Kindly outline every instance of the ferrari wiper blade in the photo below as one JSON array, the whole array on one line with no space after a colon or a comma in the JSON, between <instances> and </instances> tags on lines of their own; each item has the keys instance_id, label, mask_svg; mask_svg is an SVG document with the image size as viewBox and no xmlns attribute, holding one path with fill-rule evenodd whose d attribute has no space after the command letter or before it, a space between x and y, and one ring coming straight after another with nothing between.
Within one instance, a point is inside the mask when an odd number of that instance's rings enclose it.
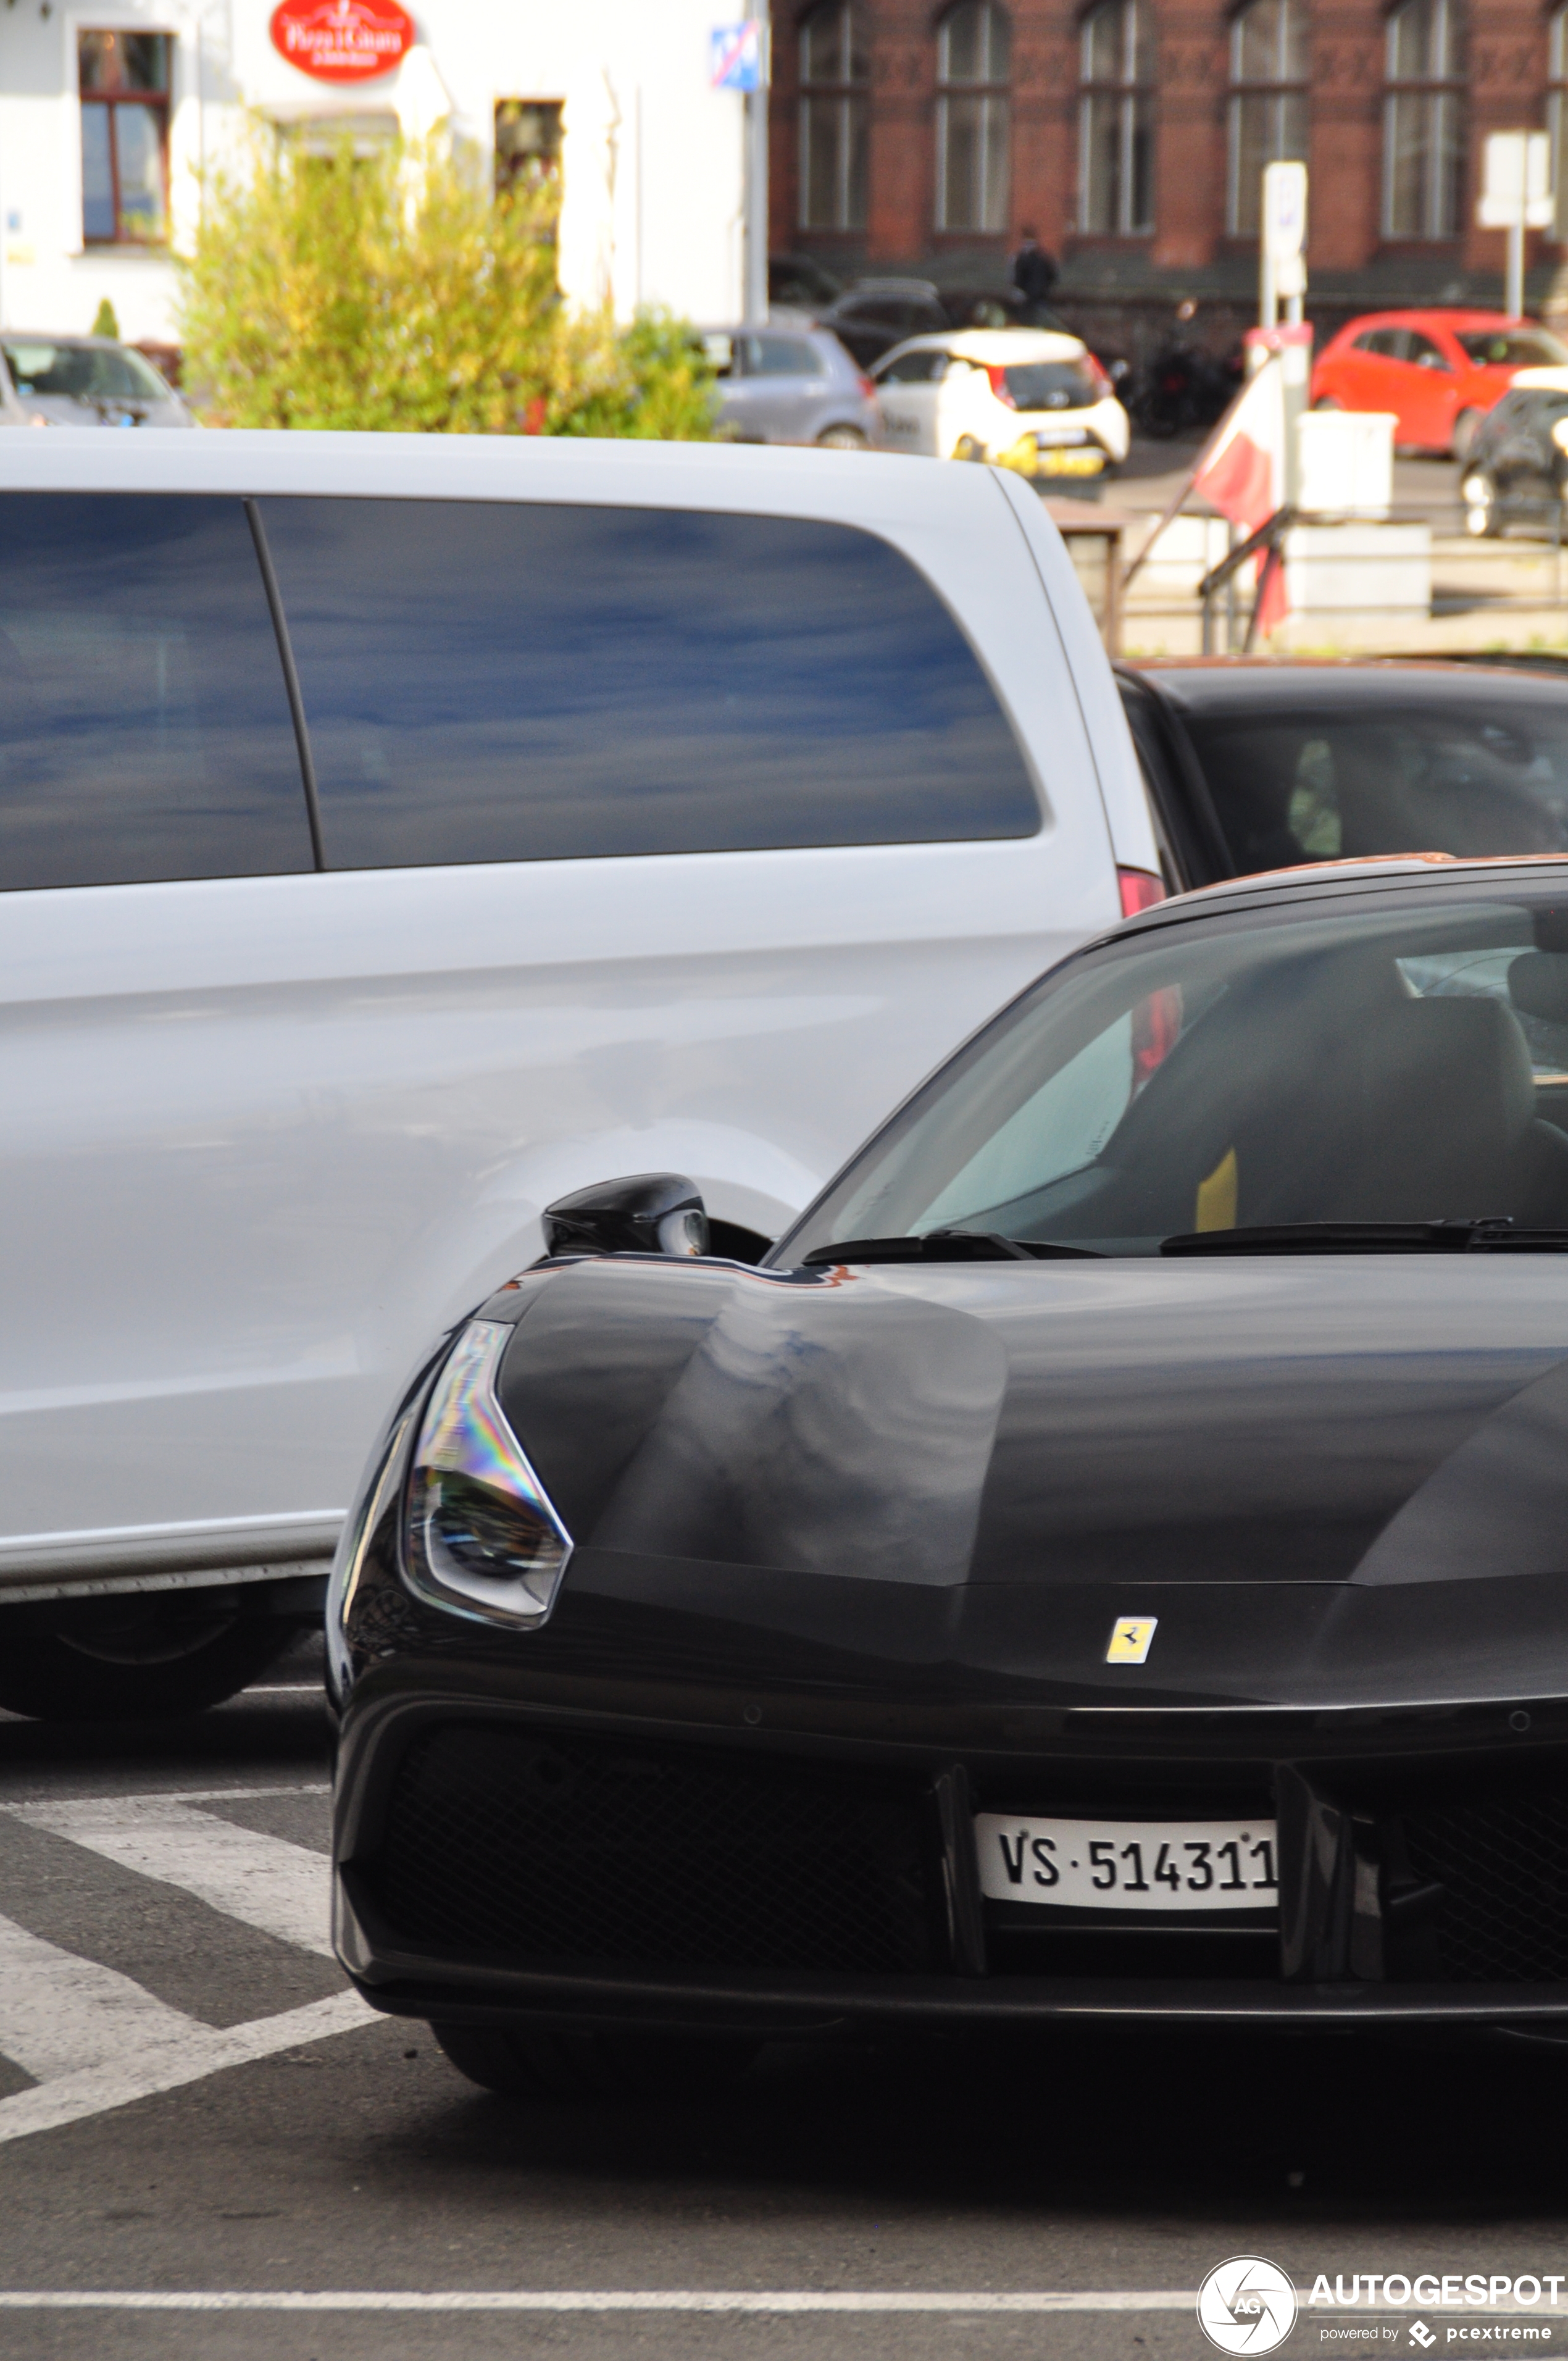
<instances>
[{"instance_id":1,"label":"ferrari wiper blade","mask_svg":"<svg viewBox=\"0 0 1568 2361\"><path fill-rule=\"evenodd\" d=\"M850 1239L817 1248L805 1256L804 1268L846 1263L948 1262L1070 1258L1102 1258L1097 1250L1043 1241L1019 1241L997 1234L943 1228L925 1235Z\"/></svg>"},{"instance_id":2,"label":"ferrari wiper blade","mask_svg":"<svg viewBox=\"0 0 1568 2361\"><path fill-rule=\"evenodd\" d=\"M1517 1229L1511 1216L1496 1215L1416 1223L1374 1222L1330 1222L1245 1227L1171 1235L1161 1242L1160 1253L1167 1257L1297 1253L1420 1253L1516 1250L1568 1251L1568 1231Z\"/></svg>"}]
</instances>

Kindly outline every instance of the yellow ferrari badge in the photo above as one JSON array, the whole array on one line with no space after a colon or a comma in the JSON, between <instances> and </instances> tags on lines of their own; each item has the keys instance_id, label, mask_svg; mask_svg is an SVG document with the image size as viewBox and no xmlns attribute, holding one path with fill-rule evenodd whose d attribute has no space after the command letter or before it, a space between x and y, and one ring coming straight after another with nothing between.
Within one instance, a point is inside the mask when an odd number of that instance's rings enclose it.
<instances>
[{"instance_id":1,"label":"yellow ferrari badge","mask_svg":"<svg viewBox=\"0 0 1568 2361\"><path fill-rule=\"evenodd\" d=\"M1146 1660L1157 1625L1157 1619L1122 1618L1114 1623L1104 1659L1109 1664L1143 1664Z\"/></svg>"}]
</instances>

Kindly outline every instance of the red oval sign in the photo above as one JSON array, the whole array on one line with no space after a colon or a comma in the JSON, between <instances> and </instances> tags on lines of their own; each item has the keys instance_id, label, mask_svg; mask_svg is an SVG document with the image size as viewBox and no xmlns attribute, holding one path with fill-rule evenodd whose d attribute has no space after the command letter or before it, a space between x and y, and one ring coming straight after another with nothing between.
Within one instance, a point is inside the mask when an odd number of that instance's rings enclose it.
<instances>
[{"instance_id":1,"label":"red oval sign","mask_svg":"<svg viewBox=\"0 0 1568 2361\"><path fill-rule=\"evenodd\" d=\"M396 0L280 0L270 19L270 36L276 49L289 62L314 78L332 82L356 82L393 71L417 38L413 22Z\"/></svg>"}]
</instances>

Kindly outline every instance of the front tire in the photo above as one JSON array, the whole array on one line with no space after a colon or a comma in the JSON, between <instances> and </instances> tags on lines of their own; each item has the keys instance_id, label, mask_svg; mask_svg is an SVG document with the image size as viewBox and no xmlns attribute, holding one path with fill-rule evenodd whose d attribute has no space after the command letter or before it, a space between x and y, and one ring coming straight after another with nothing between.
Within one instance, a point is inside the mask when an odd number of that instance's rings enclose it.
<instances>
[{"instance_id":1,"label":"front tire","mask_svg":"<svg viewBox=\"0 0 1568 2361\"><path fill-rule=\"evenodd\" d=\"M1452 444L1453 456L1462 465L1468 459L1482 421L1482 412L1475 408L1466 408L1459 412L1454 421Z\"/></svg>"},{"instance_id":2,"label":"front tire","mask_svg":"<svg viewBox=\"0 0 1568 2361\"><path fill-rule=\"evenodd\" d=\"M955 460L967 463L983 463L987 456L985 446L972 435L966 434L959 437L954 448L952 456Z\"/></svg>"},{"instance_id":3,"label":"front tire","mask_svg":"<svg viewBox=\"0 0 1568 2361\"><path fill-rule=\"evenodd\" d=\"M276 1660L294 1637L294 1627L286 1618L248 1613L227 1593L210 1590L169 1592L105 1601L91 1617L71 1616L55 1632L22 1632L0 1648L0 1708L41 1720L140 1719L200 1712L237 1693Z\"/></svg>"},{"instance_id":4,"label":"front tire","mask_svg":"<svg viewBox=\"0 0 1568 2361\"><path fill-rule=\"evenodd\" d=\"M510 2101L617 2096L662 2101L711 2098L739 2081L761 2045L745 2039L718 2036L556 2032L538 2028L434 2024L430 2027L439 2047L460 2073L481 2088Z\"/></svg>"}]
</instances>

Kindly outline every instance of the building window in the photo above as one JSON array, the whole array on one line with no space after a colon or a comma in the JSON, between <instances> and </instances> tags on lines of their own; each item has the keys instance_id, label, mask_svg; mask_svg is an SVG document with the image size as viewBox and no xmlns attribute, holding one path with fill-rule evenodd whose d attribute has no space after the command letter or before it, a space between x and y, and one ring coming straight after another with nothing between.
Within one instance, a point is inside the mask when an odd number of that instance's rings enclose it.
<instances>
[{"instance_id":1,"label":"building window","mask_svg":"<svg viewBox=\"0 0 1568 2361\"><path fill-rule=\"evenodd\" d=\"M89 245L159 245L168 239L168 124L173 36L107 29L78 34L82 143L83 239Z\"/></svg>"},{"instance_id":2,"label":"building window","mask_svg":"<svg viewBox=\"0 0 1568 2361\"><path fill-rule=\"evenodd\" d=\"M1010 25L1003 10L987 0L962 0L942 20L938 32L937 229L999 233L1006 230L1008 208Z\"/></svg>"},{"instance_id":3,"label":"building window","mask_svg":"<svg viewBox=\"0 0 1568 2361\"><path fill-rule=\"evenodd\" d=\"M506 99L497 102L494 112L495 184L498 193L518 187L538 188L559 180L564 102Z\"/></svg>"},{"instance_id":4,"label":"building window","mask_svg":"<svg viewBox=\"0 0 1568 2361\"><path fill-rule=\"evenodd\" d=\"M867 218L868 57L859 10L847 0L834 0L807 17L800 31L800 222L805 227L844 230L862 229Z\"/></svg>"},{"instance_id":5,"label":"building window","mask_svg":"<svg viewBox=\"0 0 1568 2361\"><path fill-rule=\"evenodd\" d=\"M1387 21L1385 114L1384 232L1390 238L1446 239L1458 232L1461 169L1460 111L1462 94L1451 0L1407 0Z\"/></svg>"},{"instance_id":6,"label":"building window","mask_svg":"<svg viewBox=\"0 0 1568 2361\"><path fill-rule=\"evenodd\" d=\"M1083 22L1081 57L1080 228L1087 233L1133 236L1153 227L1152 181L1154 32L1146 0L1105 0Z\"/></svg>"},{"instance_id":7,"label":"building window","mask_svg":"<svg viewBox=\"0 0 1568 2361\"><path fill-rule=\"evenodd\" d=\"M1307 111L1305 17L1303 0L1252 0L1232 24L1228 221L1232 235L1255 236L1260 228L1262 175L1268 162L1306 159Z\"/></svg>"}]
</instances>

